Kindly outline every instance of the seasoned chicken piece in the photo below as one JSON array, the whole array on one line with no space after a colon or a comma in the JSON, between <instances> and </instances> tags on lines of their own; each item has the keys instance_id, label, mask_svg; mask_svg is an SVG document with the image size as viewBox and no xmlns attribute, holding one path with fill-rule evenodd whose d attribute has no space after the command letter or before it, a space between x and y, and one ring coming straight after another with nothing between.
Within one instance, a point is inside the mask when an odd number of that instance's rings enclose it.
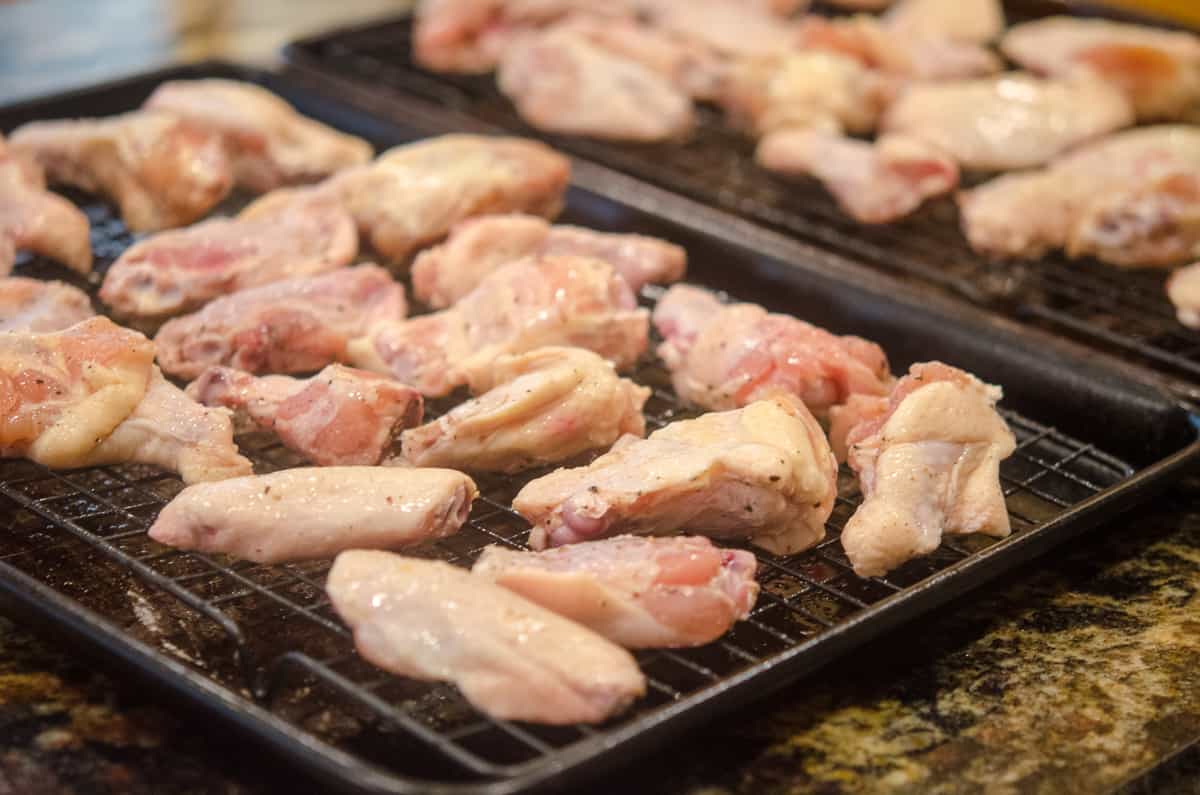
<instances>
[{"instance_id":1,"label":"seasoned chicken piece","mask_svg":"<svg viewBox=\"0 0 1200 795\"><path fill-rule=\"evenodd\" d=\"M760 142L756 151L756 161L768 170L788 175L809 175L819 179L834 196L842 210L860 222L875 224L897 220L916 210L926 199L945 194L957 187L959 176L957 165L936 148L902 135L885 135L872 144L817 130L801 129L786 129L768 134Z\"/></svg>"},{"instance_id":2,"label":"seasoned chicken piece","mask_svg":"<svg viewBox=\"0 0 1200 795\"><path fill-rule=\"evenodd\" d=\"M221 79L167 81L160 84L143 107L179 116L220 134L231 157L237 185L255 192L264 192L285 185L309 182L326 177L343 168L365 163L371 159L373 149L367 142L300 115L287 102L268 90L250 83Z\"/></svg>"},{"instance_id":3,"label":"seasoned chicken piece","mask_svg":"<svg viewBox=\"0 0 1200 795\"><path fill-rule=\"evenodd\" d=\"M1179 125L1141 128L1117 134L1080 148L1054 161L1048 168L1034 172L1002 176L958 196L964 231L974 249L990 255L1034 257L1061 246L1072 256L1093 256L1107 263L1125 267L1160 266L1183 263L1200 255L1200 130L1192 126Z\"/></svg>"},{"instance_id":4,"label":"seasoned chicken piece","mask_svg":"<svg viewBox=\"0 0 1200 795\"><path fill-rule=\"evenodd\" d=\"M656 238L633 234L603 233L579 227L550 224L542 218L518 214L483 216L456 224L444 244L426 250L417 256L411 269L415 297L435 308L446 308L474 289L485 276L503 265L526 256L549 255L588 256L603 260L614 266L636 294L647 283L670 283L682 278L686 269L686 251L680 247Z\"/></svg>"},{"instance_id":5,"label":"seasoned chicken piece","mask_svg":"<svg viewBox=\"0 0 1200 795\"><path fill-rule=\"evenodd\" d=\"M1005 30L1005 19L1000 0L898 0L885 16L885 23L898 37L917 37L938 38L982 44L994 40Z\"/></svg>"},{"instance_id":6,"label":"seasoned chicken piece","mask_svg":"<svg viewBox=\"0 0 1200 795\"><path fill-rule=\"evenodd\" d=\"M155 367L148 390L133 412L89 453L84 464L93 465L135 462L155 465L178 473L184 482L190 484L251 475L252 463L240 455L233 438L233 423L228 411L202 407L164 378Z\"/></svg>"},{"instance_id":7,"label":"seasoned chicken piece","mask_svg":"<svg viewBox=\"0 0 1200 795\"><path fill-rule=\"evenodd\" d=\"M468 375L492 364L500 355L520 353L549 345L575 346L592 350L621 367L630 366L646 348L648 337L648 312L637 308L633 293L612 267L601 260L583 257L551 256L520 259L500 268L481 280L478 287L447 310L401 322L379 322L366 336L352 341L348 350L351 364L392 375L429 396L442 396L467 381Z\"/></svg>"},{"instance_id":8,"label":"seasoned chicken piece","mask_svg":"<svg viewBox=\"0 0 1200 795\"><path fill-rule=\"evenodd\" d=\"M470 388L479 397L461 404L432 422L402 433L403 459L417 466L442 466L465 470L513 472L539 465L559 462L586 451L607 448L625 434L643 436L645 428L641 410L651 391L617 375L611 363L585 349L547 347L516 356L502 356L468 376Z\"/></svg>"},{"instance_id":9,"label":"seasoned chicken piece","mask_svg":"<svg viewBox=\"0 0 1200 795\"><path fill-rule=\"evenodd\" d=\"M403 287L384 269L375 265L364 265L313 276L284 280L245 290L211 301L196 313L167 321L159 330L155 338L160 366L169 374L193 380L210 366L222 365L252 373L288 373L311 372L333 362L346 359L348 341L364 334L378 321L403 319L407 313Z\"/></svg>"},{"instance_id":10,"label":"seasoned chicken piece","mask_svg":"<svg viewBox=\"0 0 1200 795\"><path fill-rule=\"evenodd\" d=\"M303 380L281 375L256 377L248 373L223 367L211 367L187 388L188 396L205 405L227 407L277 435L285 445L319 466L375 465L380 462L402 430L420 423L423 407L422 397L415 390L379 375L334 364L326 367L313 377Z\"/></svg>"},{"instance_id":11,"label":"seasoned chicken piece","mask_svg":"<svg viewBox=\"0 0 1200 795\"><path fill-rule=\"evenodd\" d=\"M894 82L886 76L865 68L855 60L837 52L808 51L790 53L782 57L749 59L736 63L726 76L717 100L734 123L757 137L775 130L796 127L810 127L830 131L868 132L873 129L894 92Z\"/></svg>"},{"instance_id":12,"label":"seasoned chicken piece","mask_svg":"<svg viewBox=\"0 0 1200 795\"><path fill-rule=\"evenodd\" d=\"M233 170L219 135L166 112L140 111L100 119L41 121L26 124L12 133L10 141L13 150L30 155L45 169L49 181L104 195L118 204L125 223L133 232L149 232L189 224L207 213L228 194L233 184Z\"/></svg>"},{"instance_id":13,"label":"seasoned chicken piece","mask_svg":"<svg viewBox=\"0 0 1200 795\"><path fill-rule=\"evenodd\" d=\"M123 317L156 318L196 309L214 298L272 282L327 272L349 264L358 251L354 220L334 200L312 197L305 201L275 207L272 212L247 211L235 219L216 218L183 229L164 232L142 240L125 251L108 270L99 294L100 299Z\"/></svg>"},{"instance_id":14,"label":"seasoned chicken piece","mask_svg":"<svg viewBox=\"0 0 1200 795\"><path fill-rule=\"evenodd\" d=\"M290 468L266 475L241 477L185 489L163 508L149 532L152 539L179 548L226 554L260 563L270 563L331 557L346 549L406 548L455 534L466 519L478 491L470 477L450 470L365 467Z\"/></svg>"},{"instance_id":15,"label":"seasoned chicken piece","mask_svg":"<svg viewBox=\"0 0 1200 795\"><path fill-rule=\"evenodd\" d=\"M686 531L716 538L745 538L775 554L794 554L820 542L836 496L836 464L822 429L806 408L792 397L780 396L735 410L672 423L643 440L628 436L588 466L559 470L528 483L513 500L513 507L533 525L529 545L537 550L625 533L662 536Z\"/></svg>"},{"instance_id":16,"label":"seasoned chicken piece","mask_svg":"<svg viewBox=\"0 0 1200 795\"><path fill-rule=\"evenodd\" d=\"M88 296L77 288L59 281L48 281L18 277L0 278L0 333L14 331L43 333L63 330L95 315Z\"/></svg>"},{"instance_id":17,"label":"seasoned chicken piece","mask_svg":"<svg viewBox=\"0 0 1200 795\"><path fill-rule=\"evenodd\" d=\"M883 131L907 135L939 148L956 159L963 168L973 170L1010 170L1037 166L1077 144L1132 124L1134 119L1131 106L1119 90L1103 82L1087 76L1062 80L1046 80L1013 72L996 78L910 85L891 106L883 120Z\"/></svg>"},{"instance_id":18,"label":"seasoned chicken piece","mask_svg":"<svg viewBox=\"0 0 1200 795\"><path fill-rule=\"evenodd\" d=\"M693 108L690 97L657 71L602 48L585 35L567 28L553 28L519 37L502 54L497 75L497 86L514 104L521 117L533 127L548 132L605 139L650 142L684 138L694 125Z\"/></svg>"},{"instance_id":19,"label":"seasoned chicken piece","mask_svg":"<svg viewBox=\"0 0 1200 795\"><path fill-rule=\"evenodd\" d=\"M54 468L85 466L93 449L132 413L145 396L152 377L154 345L141 334L119 327L106 318L96 316L57 333L36 334L15 332L0 334L0 457L24 457Z\"/></svg>"},{"instance_id":20,"label":"seasoned chicken piece","mask_svg":"<svg viewBox=\"0 0 1200 795\"><path fill-rule=\"evenodd\" d=\"M844 402L853 394L884 395L892 383L886 356L878 345L855 336L839 336L790 316L769 313L762 307L747 303L723 305L710 291L687 285L675 285L662 297L654 311L654 325L666 340L657 351L672 374L675 390L681 398L706 408L721 410L739 407L778 393L794 394L814 413L824 416L832 405Z\"/></svg>"},{"instance_id":21,"label":"seasoned chicken piece","mask_svg":"<svg viewBox=\"0 0 1200 795\"><path fill-rule=\"evenodd\" d=\"M68 201L45 190L44 176L40 167L31 159L7 150L4 138L0 135L0 277L10 273L18 250L29 250L55 260L80 273L90 273L92 262L88 220L85 215Z\"/></svg>"},{"instance_id":22,"label":"seasoned chicken piece","mask_svg":"<svg viewBox=\"0 0 1200 795\"><path fill-rule=\"evenodd\" d=\"M630 653L588 630L470 572L442 562L407 558L387 553L355 550L338 555L325 586L335 609L353 630L357 649L365 659L392 673L419 679L452 682L475 708L495 719L554 724L596 723L620 712L645 691L645 680Z\"/></svg>"},{"instance_id":23,"label":"seasoned chicken piece","mask_svg":"<svg viewBox=\"0 0 1200 795\"><path fill-rule=\"evenodd\" d=\"M1000 45L1005 55L1022 67L1040 74L1063 77L1085 71L1123 89L1142 119L1176 119L1200 100L1200 35L1099 19L1057 16L1016 25L1007 32Z\"/></svg>"},{"instance_id":24,"label":"seasoned chicken piece","mask_svg":"<svg viewBox=\"0 0 1200 795\"><path fill-rule=\"evenodd\" d=\"M724 57L741 58L753 58L786 54L793 47L794 23L779 18L769 3L749 3L736 0L636 0L641 15L649 24L689 41L708 48Z\"/></svg>"},{"instance_id":25,"label":"seasoned chicken piece","mask_svg":"<svg viewBox=\"0 0 1200 795\"><path fill-rule=\"evenodd\" d=\"M570 545L538 553L518 551L496 545L486 547L472 571L627 648L696 646L714 641L729 630L736 620L748 617L760 589L754 579L757 563L751 552L716 548L706 537L621 537Z\"/></svg>"},{"instance_id":26,"label":"seasoned chicken piece","mask_svg":"<svg viewBox=\"0 0 1200 795\"><path fill-rule=\"evenodd\" d=\"M1015 450L1015 438L995 408L1002 391L941 362L916 363L892 391L887 410L855 426L847 436L848 463L859 475L864 501L842 530L841 539L847 555L859 577L879 576L908 560L936 550L944 533L979 533L1000 537L1009 535L1010 524L999 474L999 463Z\"/></svg>"},{"instance_id":27,"label":"seasoned chicken piece","mask_svg":"<svg viewBox=\"0 0 1200 795\"><path fill-rule=\"evenodd\" d=\"M1174 306L1180 323L1190 328L1200 329L1200 263L1194 263L1175 271L1169 276L1166 285L1167 296Z\"/></svg>"}]
</instances>

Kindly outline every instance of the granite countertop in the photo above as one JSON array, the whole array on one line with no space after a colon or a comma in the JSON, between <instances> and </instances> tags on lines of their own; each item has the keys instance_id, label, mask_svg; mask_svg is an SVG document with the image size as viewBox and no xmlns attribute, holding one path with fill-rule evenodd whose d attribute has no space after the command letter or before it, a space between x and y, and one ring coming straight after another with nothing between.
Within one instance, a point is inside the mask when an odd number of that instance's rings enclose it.
<instances>
[{"instance_id":1,"label":"granite countertop","mask_svg":"<svg viewBox=\"0 0 1200 795\"><path fill-rule=\"evenodd\" d=\"M1127 792L1200 793L1200 532L1200 479L1183 483L1166 496L885 638L771 698L769 703L727 717L606 779L596 792L739 793L996 793ZM101 673L63 644L31 634L27 627L0 617L0 795L54 793L264 793L309 791L270 761L223 738L208 723L163 707L135 683ZM180 59L219 57L263 61L286 40L335 24L348 24L404 8L403 0L154 2L92 3L73 0L0 4L0 103Z\"/></svg>"}]
</instances>

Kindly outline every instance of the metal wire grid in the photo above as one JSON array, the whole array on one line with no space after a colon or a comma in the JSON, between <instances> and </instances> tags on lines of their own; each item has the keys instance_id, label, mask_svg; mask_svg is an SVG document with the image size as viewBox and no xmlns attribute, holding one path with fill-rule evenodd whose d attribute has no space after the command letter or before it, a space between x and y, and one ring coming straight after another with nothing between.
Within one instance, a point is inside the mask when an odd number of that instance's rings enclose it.
<instances>
[{"instance_id":1,"label":"metal wire grid","mask_svg":"<svg viewBox=\"0 0 1200 795\"><path fill-rule=\"evenodd\" d=\"M160 508L184 486L177 477L144 465L121 465L57 473L27 461L0 462L0 493L33 519L13 528L50 547L67 535L96 550L143 583L168 594L225 638L207 653L231 655L231 660L195 659L208 672L232 670L237 674L224 684L242 689L294 724L399 772L442 779L498 779L526 774L577 744L650 717L659 709L822 634L864 610L995 543L994 539L972 536L947 539L935 554L909 563L883 578L855 577L839 545L839 531L858 503L857 484L849 470L840 473L838 499L825 542L800 556L780 557L756 550L762 593L753 614L719 641L697 649L648 651L638 655L650 692L632 710L602 726L540 727L490 719L474 710L449 685L414 682L382 673L355 656L347 629L334 614L323 588L328 561L270 566L164 547L144 534ZM1004 413L1018 440L1017 451L1000 469L1015 534L1029 533L1070 507L1134 474L1131 466L1089 445L1012 412ZM529 526L509 506L517 490L540 471L516 478L478 477L481 494L463 531L415 553L469 566L488 543L522 548ZM666 373L655 359L645 359L633 377L654 389L645 411L651 430L695 413L676 402ZM261 473L302 463L268 434L240 436L239 443ZM104 267L131 239L102 204L87 207ZM450 408L445 400L430 405L432 415ZM27 260L22 270L56 267ZM651 305L657 292L649 289L643 299Z\"/></svg>"},{"instance_id":2,"label":"metal wire grid","mask_svg":"<svg viewBox=\"0 0 1200 795\"><path fill-rule=\"evenodd\" d=\"M845 216L814 180L786 180L763 171L752 162L753 143L725 125L716 111L701 106L695 135L683 144L657 145L619 144L544 134L526 125L496 88L492 76L434 75L411 65L411 25L406 19L338 35L302 47L302 52L320 68L401 91L465 113L496 126L547 139L556 146L675 191L768 224L882 270L920 278L1022 319L1082 340L1200 387L1200 334L1179 324L1164 292L1162 271L1131 272L1089 260L1072 261L1057 253L1035 261L990 261L971 251L959 229L957 209L949 198L935 201L911 217L887 226L864 226ZM1033 18L1049 9L1010 2L1008 10L1012 21Z\"/></svg>"}]
</instances>

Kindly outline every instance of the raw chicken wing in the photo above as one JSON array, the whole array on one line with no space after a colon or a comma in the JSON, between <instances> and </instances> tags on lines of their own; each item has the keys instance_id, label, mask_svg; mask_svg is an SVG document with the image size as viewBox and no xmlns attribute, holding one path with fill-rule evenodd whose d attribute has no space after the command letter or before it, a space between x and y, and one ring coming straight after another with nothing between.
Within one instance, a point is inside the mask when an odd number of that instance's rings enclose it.
<instances>
[{"instance_id":1,"label":"raw chicken wing","mask_svg":"<svg viewBox=\"0 0 1200 795\"><path fill-rule=\"evenodd\" d=\"M63 330L95 315L88 296L77 288L59 281L48 281L19 277L0 278L0 332L19 331L43 333Z\"/></svg>"},{"instance_id":2,"label":"raw chicken wing","mask_svg":"<svg viewBox=\"0 0 1200 795\"><path fill-rule=\"evenodd\" d=\"M719 549L704 537L621 537L570 545L538 553L518 551L492 544L484 550L472 571L627 648L696 646L711 642L727 632L736 620L748 617L760 589L754 578L757 562L748 551Z\"/></svg>"},{"instance_id":3,"label":"raw chicken wing","mask_svg":"<svg viewBox=\"0 0 1200 795\"><path fill-rule=\"evenodd\" d=\"M898 38L916 37L937 38L980 44L992 41L1004 31L1005 21L1001 0L899 0L885 15L885 23Z\"/></svg>"},{"instance_id":4,"label":"raw chicken wing","mask_svg":"<svg viewBox=\"0 0 1200 795\"><path fill-rule=\"evenodd\" d=\"M279 437L286 446L320 466L374 465L379 464L402 429L419 424L424 402L415 390L379 375L334 364L305 380L279 375L256 377L248 373L223 367L211 367L187 388L188 395L204 405L229 408Z\"/></svg>"},{"instance_id":5,"label":"raw chicken wing","mask_svg":"<svg viewBox=\"0 0 1200 795\"><path fill-rule=\"evenodd\" d=\"M481 216L455 225L445 243L418 254L411 268L415 297L435 308L446 308L474 289L487 274L514 260L534 255L573 255L594 257L613 265L635 293L648 283L670 283L682 278L686 268L686 252L680 247L656 238L633 234L602 233L579 227L550 224L542 218L518 214Z\"/></svg>"},{"instance_id":6,"label":"raw chicken wing","mask_svg":"<svg viewBox=\"0 0 1200 795\"><path fill-rule=\"evenodd\" d=\"M822 430L809 411L794 398L782 396L730 411L672 423L643 440L628 436L588 466L559 470L527 484L513 501L513 507L533 525L529 546L540 549L626 533L658 536L689 531L715 538L748 538L755 544L777 554L791 554L813 546L823 538L836 495L836 463Z\"/></svg>"},{"instance_id":7,"label":"raw chicken wing","mask_svg":"<svg viewBox=\"0 0 1200 795\"><path fill-rule=\"evenodd\" d=\"M1176 313L1180 323L1190 328L1200 329L1200 262L1173 271L1167 281L1166 290L1168 297L1176 309Z\"/></svg>"},{"instance_id":8,"label":"raw chicken wing","mask_svg":"<svg viewBox=\"0 0 1200 795\"><path fill-rule=\"evenodd\" d=\"M29 250L60 262L81 274L91 272L92 260L88 221L85 215L67 200L45 190L44 176L40 167L31 159L8 150L0 135L0 278L12 270L18 250Z\"/></svg>"},{"instance_id":9,"label":"raw chicken wing","mask_svg":"<svg viewBox=\"0 0 1200 795\"><path fill-rule=\"evenodd\" d=\"M428 424L402 433L403 459L417 466L443 466L466 470L512 472L538 465L560 462L585 451L609 447L626 433L641 437L645 429L641 409L651 391L617 375L611 363L585 349L549 347L514 356L502 356L469 375L470 389L480 396L462 404Z\"/></svg>"},{"instance_id":10,"label":"raw chicken wing","mask_svg":"<svg viewBox=\"0 0 1200 795\"><path fill-rule=\"evenodd\" d=\"M705 47L724 57L731 58L749 58L783 55L793 48L794 23L780 19L766 3L750 3L739 0L636 0L640 14L649 24L696 45Z\"/></svg>"},{"instance_id":11,"label":"raw chicken wing","mask_svg":"<svg viewBox=\"0 0 1200 795\"><path fill-rule=\"evenodd\" d=\"M260 563L269 563L331 557L346 549L406 548L456 533L468 516L477 491L470 477L450 470L364 467L291 468L265 475L243 477L185 488L161 512L148 534L156 541L175 547L230 555Z\"/></svg>"},{"instance_id":12,"label":"raw chicken wing","mask_svg":"<svg viewBox=\"0 0 1200 795\"><path fill-rule=\"evenodd\" d=\"M645 691L645 680L631 654L587 629L482 578L443 562L407 558L382 552L354 550L339 555L328 576L326 590L336 610L353 630L357 649L365 659L392 673L424 680L453 682L476 709L494 718L552 724L596 723L620 712Z\"/></svg>"},{"instance_id":13,"label":"raw chicken wing","mask_svg":"<svg viewBox=\"0 0 1200 795\"><path fill-rule=\"evenodd\" d=\"M864 501L842 530L841 541L858 576L880 576L911 558L929 553L939 546L943 533L981 533L1002 538L1010 533L1009 519L999 475L999 463L1015 451L1014 437L994 407L1002 392L962 371L938 362L913 364L908 375L897 382L886 411L857 425L847 436L848 464L858 473Z\"/></svg>"}]
</instances>

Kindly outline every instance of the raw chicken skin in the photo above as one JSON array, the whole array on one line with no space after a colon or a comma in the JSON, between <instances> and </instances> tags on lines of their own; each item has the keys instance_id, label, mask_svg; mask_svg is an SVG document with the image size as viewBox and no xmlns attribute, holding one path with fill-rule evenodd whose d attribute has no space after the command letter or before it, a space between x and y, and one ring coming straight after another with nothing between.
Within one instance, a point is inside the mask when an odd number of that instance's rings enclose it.
<instances>
[{"instance_id":1,"label":"raw chicken skin","mask_svg":"<svg viewBox=\"0 0 1200 795\"><path fill-rule=\"evenodd\" d=\"M682 278L686 269L686 252L680 247L656 238L633 234L603 233L579 227L550 224L542 218L519 214L481 216L456 225L445 242L418 254L411 268L414 294L418 299L439 310L451 305L474 289L487 274L514 260L534 255L567 255L588 256L603 260L614 266L635 293L648 283L670 283Z\"/></svg>"},{"instance_id":2,"label":"raw chicken skin","mask_svg":"<svg viewBox=\"0 0 1200 795\"><path fill-rule=\"evenodd\" d=\"M822 429L806 408L793 398L782 396L734 410L673 423L643 439L627 437L588 466L559 470L528 483L513 500L513 507L532 524L530 547L541 549L626 533L660 536L688 531L716 538L745 538L775 554L794 554L821 541L836 495L836 464Z\"/></svg>"},{"instance_id":3,"label":"raw chicken skin","mask_svg":"<svg viewBox=\"0 0 1200 795\"><path fill-rule=\"evenodd\" d=\"M235 219L212 219L181 230L165 232L140 241L124 252L109 269L98 296L123 317L156 318L192 310L222 295L284 279L324 273L350 264L358 250L354 220L333 201L312 197L306 201L273 208L271 212L248 210Z\"/></svg>"},{"instance_id":4,"label":"raw chicken skin","mask_svg":"<svg viewBox=\"0 0 1200 795\"><path fill-rule=\"evenodd\" d=\"M28 250L55 260L80 273L90 273L92 262L89 223L85 215L68 201L45 190L44 176L40 167L31 159L7 150L4 138L0 135L0 278L12 271L17 251Z\"/></svg>"},{"instance_id":5,"label":"raw chicken skin","mask_svg":"<svg viewBox=\"0 0 1200 795\"><path fill-rule=\"evenodd\" d=\"M204 405L225 407L245 416L264 429L274 432L287 446L315 464L323 466L374 465L380 463L401 431L420 423L423 407L421 396L413 389L379 375L334 364L305 380L278 375L260 377L223 367L211 367L187 388L188 395Z\"/></svg>"},{"instance_id":6,"label":"raw chicken skin","mask_svg":"<svg viewBox=\"0 0 1200 795\"><path fill-rule=\"evenodd\" d=\"M617 375L611 363L585 349L549 347L514 356L502 356L468 376L470 388L479 397L461 404L430 423L402 433L403 458L415 466L442 466L471 471L515 472L533 466L560 462L586 451L607 448L627 433L640 437L645 431L642 407L651 391Z\"/></svg>"},{"instance_id":7,"label":"raw chicken skin","mask_svg":"<svg viewBox=\"0 0 1200 795\"><path fill-rule=\"evenodd\" d=\"M995 40L1005 29L1004 12L1000 0L899 0L887 13L884 18L885 23L898 38L918 37L938 38L980 44Z\"/></svg>"},{"instance_id":8,"label":"raw chicken skin","mask_svg":"<svg viewBox=\"0 0 1200 795\"><path fill-rule=\"evenodd\" d=\"M1016 440L994 407L1001 396L1000 388L987 385L961 370L936 362L914 364L892 391L887 411L854 427L847 436L848 463L859 475L864 501L842 530L841 541L857 575L864 577L880 576L913 557L930 553L940 544L943 533L981 533L1002 538L1010 533L1009 519L999 475L999 462L1013 453Z\"/></svg>"},{"instance_id":9,"label":"raw chicken skin","mask_svg":"<svg viewBox=\"0 0 1200 795\"><path fill-rule=\"evenodd\" d=\"M363 265L314 276L288 279L245 290L211 301L196 313L167 321L159 330L155 338L160 366L169 374L193 380L210 366L222 365L252 373L287 373L312 372L332 362L346 360L348 341L365 333L378 321L404 319L407 310L403 287L383 268L373 265Z\"/></svg>"},{"instance_id":10,"label":"raw chicken skin","mask_svg":"<svg viewBox=\"0 0 1200 795\"><path fill-rule=\"evenodd\" d=\"M651 25L698 46L703 46L727 58L747 58L781 55L792 49L794 37L794 23L780 18L766 4L742 2L738 0L636 0L641 16Z\"/></svg>"},{"instance_id":11,"label":"raw chicken skin","mask_svg":"<svg viewBox=\"0 0 1200 795\"><path fill-rule=\"evenodd\" d=\"M231 158L238 185L254 192L264 192L285 185L315 181L347 167L365 163L371 159L372 149L367 142L300 115L287 102L268 90L250 83L221 79L167 81L159 85L143 107L176 115L221 135Z\"/></svg>"},{"instance_id":12,"label":"raw chicken skin","mask_svg":"<svg viewBox=\"0 0 1200 795\"><path fill-rule=\"evenodd\" d=\"M120 327L103 317L94 317L62 331L43 334L12 332L0 334L0 457L24 457L53 468L68 468L86 465L93 450L131 414L145 396L152 377L154 345L142 335Z\"/></svg>"},{"instance_id":13,"label":"raw chicken skin","mask_svg":"<svg viewBox=\"0 0 1200 795\"><path fill-rule=\"evenodd\" d=\"M739 407L778 393L794 394L819 416L854 394L886 395L892 381L885 353L878 345L855 336L839 336L790 316L769 313L763 308L749 303L723 305L710 291L688 285L676 285L668 290L654 310L654 324L665 340L657 352L671 372L675 389L680 398L705 408L721 410Z\"/></svg>"},{"instance_id":14,"label":"raw chicken skin","mask_svg":"<svg viewBox=\"0 0 1200 795\"><path fill-rule=\"evenodd\" d=\"M68 328L95 315L88 296L77 288L59 281L48 281L19 277L0 278L0 333L15 331L42 333L58 331Z\"/></svg>"},{"instance_id":15,"label":"raw chicken skin","mask_svg":"<svg viewBox=\"0 0 1200 795\"><path fill-rule=\"evenodd\" d=\"M1174 306L1180 323L1190 328L1200 329L1200 262L1175 270L1169 277L1166 284L1167 296Z\"/></svg>"},{"instance_id":16,"label":"raw chicken skin","mask_svg":"<svg viewBox=\"0 0 1200 795\"><path fill-rule=\"evenodd\" d=\"M885 132L903 134L939 148L968 170L1009 170L1038 166L1073 146L1134 123L1132 107L1120 91L1102 81L1086 76L1060 80L1046 80L1018 73L1008 73L997 78L912 84L901 94L885 115L882 128Z\"/></svg>"},{"instance_id":17,"label":"raw chicken skin","mask_svg":"<svg viewBox=\"0 0 1200 795\"><path fill-rule=\"evenodd\" d=\"M819 179L834 196L842 210L860 222L874 224L890 222L904 217L916 210L926 199L948 193L958 186L959 172L956 164L936 148L902 135L885 135L872 144L817 130L786 129L766 135L758 145L755 156L758 163L768 170L787 175L809 175Z\"/></svg>"},{"instance_id":18,"label":"raw chicken skin","mask_svg":"<svg viewBox=\"0 0 1200 795\"><path fill-rule=\"evenodd\" d=\"M648 337L648 312L637 308L632 291L609 264L593 258L559 256L522 259L505 265L484 278L476 289L447 310L401 322L378 322L367 336L349 343L351 364L391 375L429 396L443 396L467 381L468 374L487 366L502 354L516 354L549 345L576 346L592 350L621 367L630 366L646 348Z\"/></svg>"},{"instance_id":19,"label":"raw chicken skin","mask_svg":"<svg viewBox=\"0 0 1200 795\"><path fill-rule=\"evenodd\" d=\"M620 712L645 692L646 682L631 654L596 634L501 587L444 562L407 558L386 553L354 550L339 555L328 576L326 590L340 616L353 630L357 649L364 658L388 672L419 679L452 682L475 708L494 719L553 724L596 723Z\"/></svg>"},{"instance_id":20,"label":"raw chicken skin","mask_svg":"<svg viewBox=\"0 0 1200 795\"><path fill-rule=\"evenodd\" d=\"M518 551L496 545L486 547L472 571L627 648L680 647L702 645L715 640L727 632L736 620L748 617L760 589L754 578L757 562L748 551L720 549L703 537L621 537L569 545L538 553Z\"/></svg>"},{"instance_id":21,"label":"raw chicken skin","mask_svg":"<svg viewBox=\"0 0 1200 795\"><path fill-rule=\"evenodd\" d=\"M117 203L127 226L134 232L150 232L189 224L206 214L228 194L233 184L233 170L219 135L164 112L138 111L106 118L31 122L15 130L9 140L14 151L29 154L44 168L50 181L106 196Z\"/></svg>"},{"instance_id":22,"label":"raw chicken skin","mask_svg":"<svg viewBox=\"0 0 1200 795\"><path fill-rule=\"evenodd\" d=\"M1001 49L1010 60L1036 73L1055 76L1066 76L1080 72L1089 72L1122 88L1142 119L1173 119L1181 116L1200 100L1200 35L1099 19L1055 16L1017 25L1008 31L1001 43Z\"/></svg>"},{"instance_id":23,"label":"raw chicken skin","mask_svg":"<svg viewBox=\"0 0 1200 795\"><path fill-rule=\"evenodd\" d=\"M150 537L169 546L230 555L262 564L331 557L346 549L406 548L455 534L466 519L477 491L472 480L459 472L436 469L401 469L374 467L292 468L265 475L243 477L185 488L161 512L149 532Z\"/></svg>"},{"instance_id":24,"label":"raw chicken skin","mask_svg":"<svg viewBox=\"0 0 1200 795\"><path fill-rule=\"evenodd\" d=\"M1200 255L1200 130L1183 124L1140 128L1117 134L1080 148L1056 160L1045 170L1002 176L958 196L963 229L973 248L988 255L1035 257L1051 249L1063 247L1070 256L1093 256L1104 262L1125 267L1163 266L1186 262Z\"/></svg>"},{"instance_id":25,"label":"raw chicken skin","mask_svg":"<svg viewBox=\"0 0 1200 795\"><path fill-rule=\"evenodd\" d=\"M692 99L668 78L641 63L606 50L584 34L568 28L553 28L518 37L502 54L497 77L498 88L513 102L522 119L537 129L560 134L640 142L664 141L686 137L694 123Z\"/></svg>"}]
</instances>

